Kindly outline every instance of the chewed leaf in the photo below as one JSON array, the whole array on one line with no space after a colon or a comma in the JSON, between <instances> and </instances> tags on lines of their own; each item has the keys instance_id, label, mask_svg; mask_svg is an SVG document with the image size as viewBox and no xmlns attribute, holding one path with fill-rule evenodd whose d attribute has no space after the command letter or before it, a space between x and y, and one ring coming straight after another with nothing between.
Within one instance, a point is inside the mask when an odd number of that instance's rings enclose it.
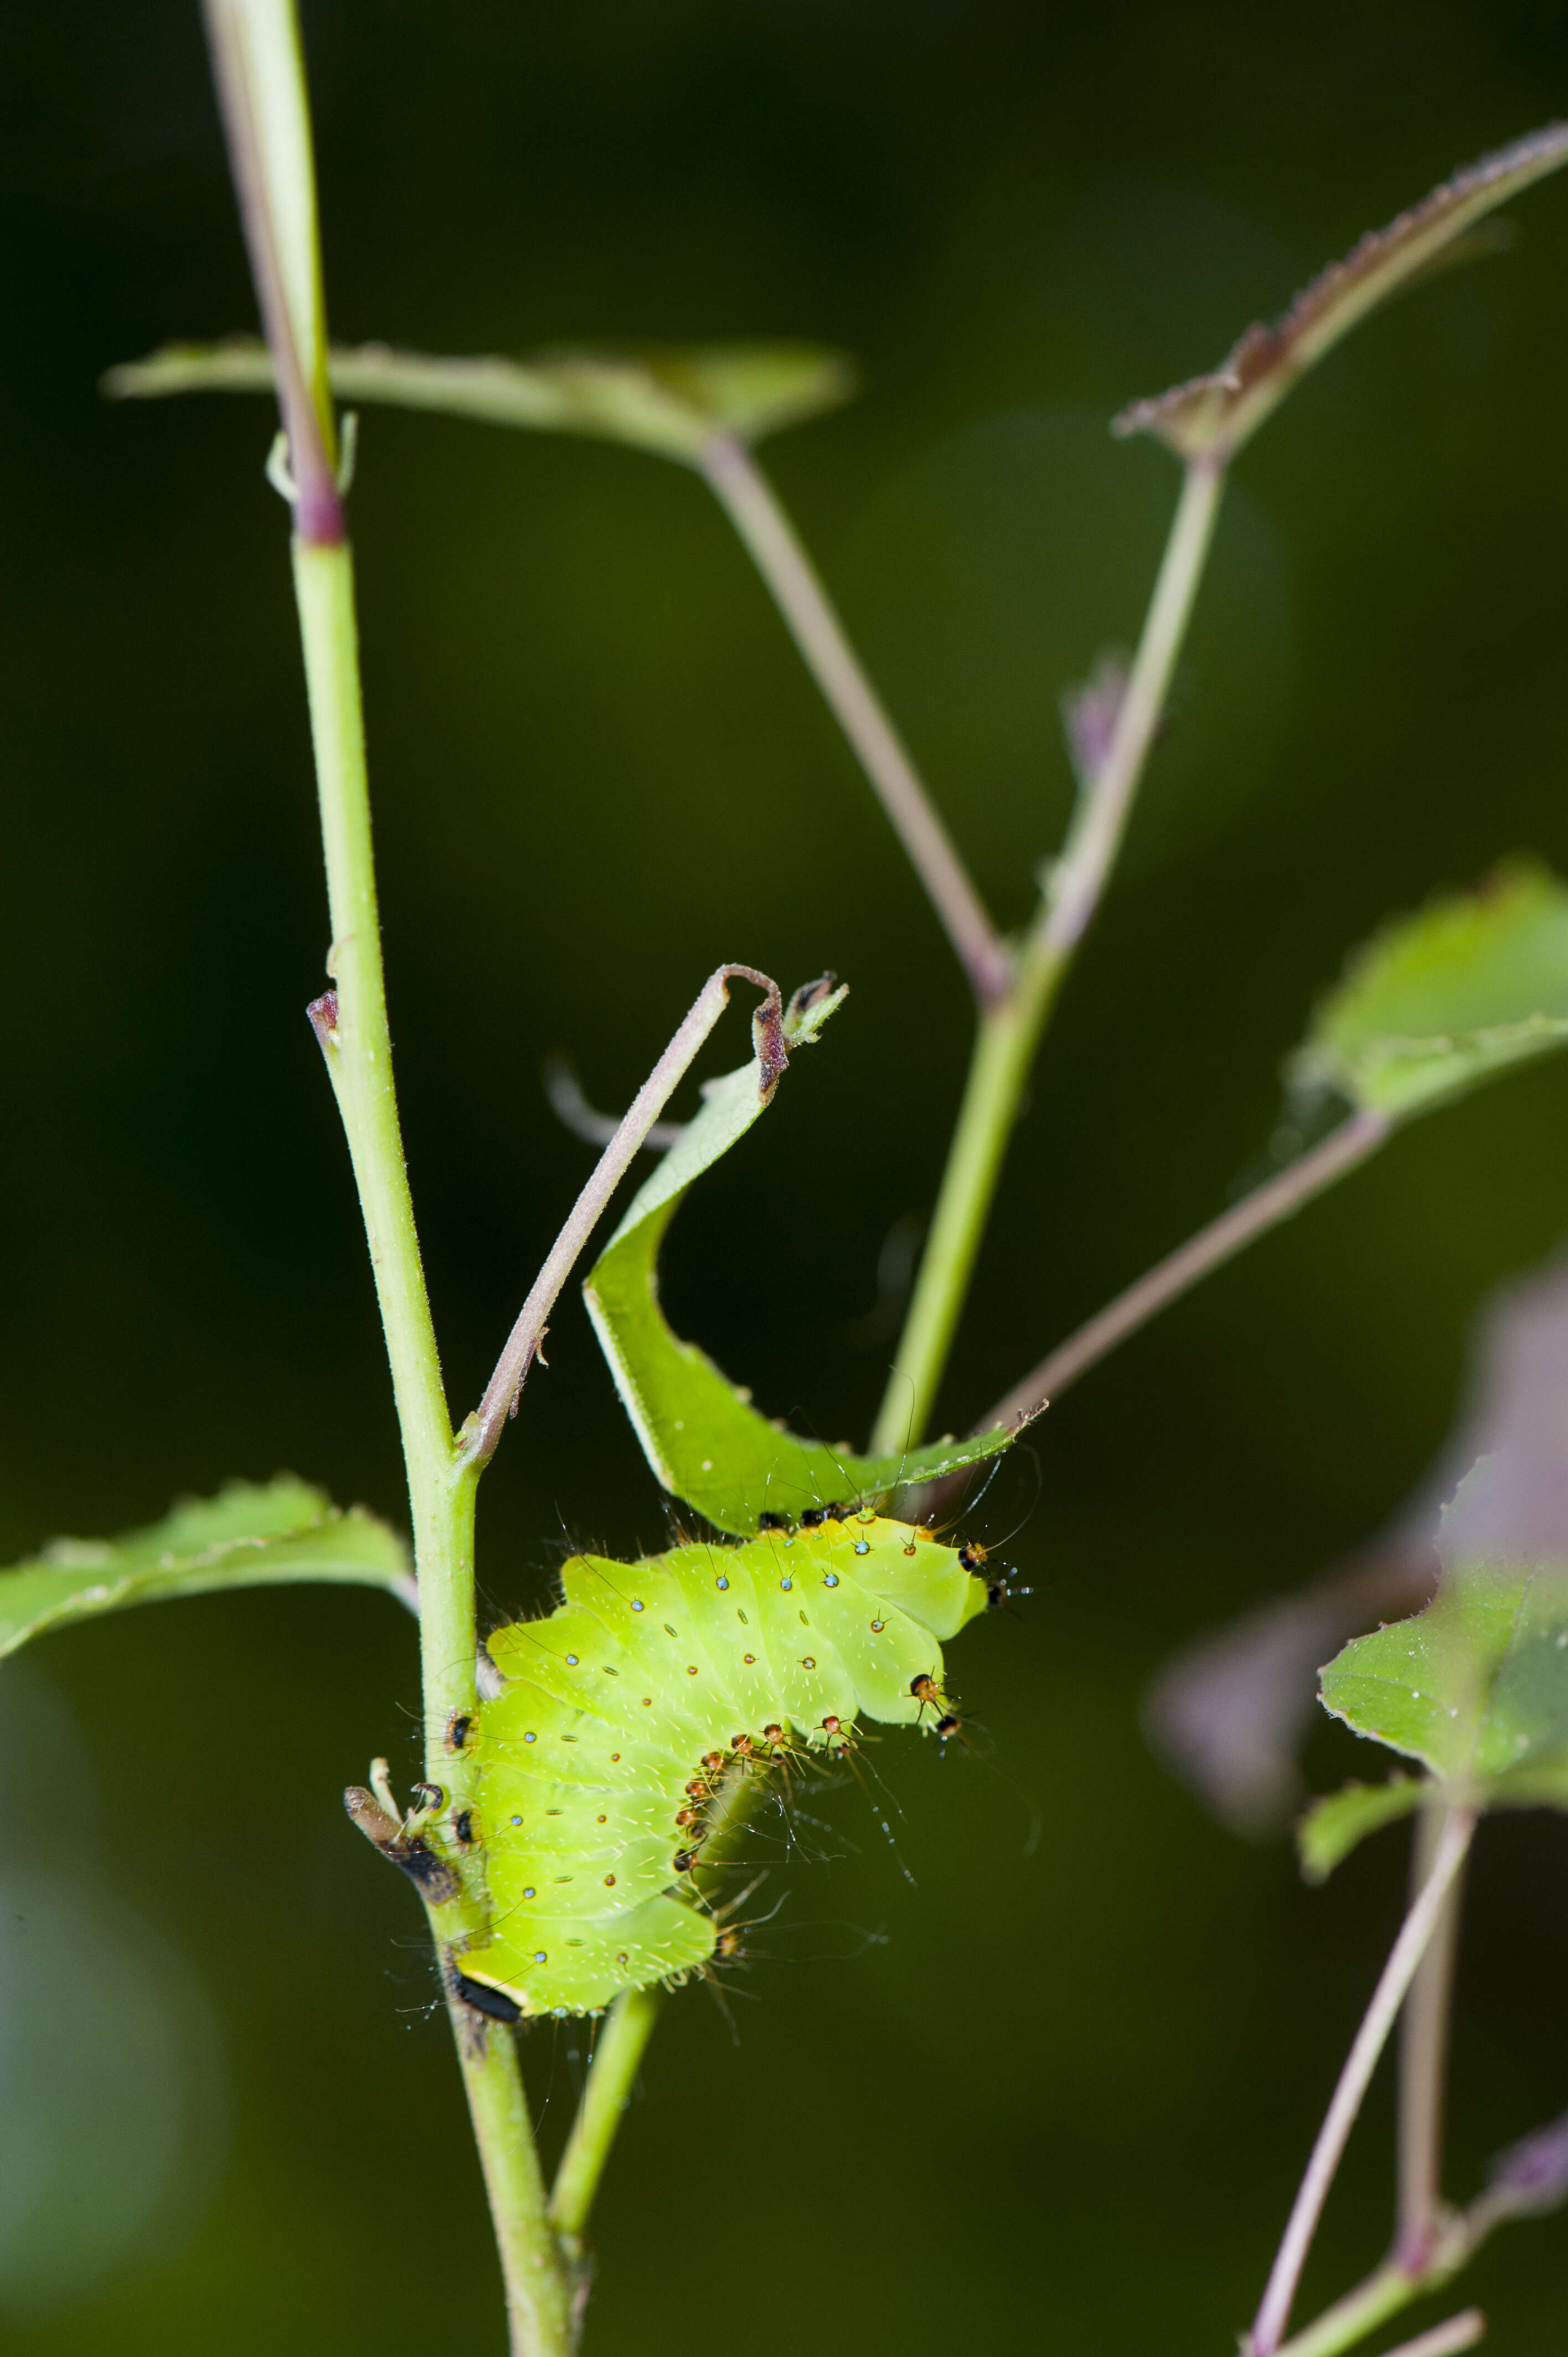
<instances>
[{"instance_id":1,"label":"chewed leaf","mask_svg":"<svg viewBox=\"0 0 1568 2357\"><path fill-rule=\"evenodd\" d=\"M1133 404L1113 422L1117 434L1151 433L1185 458L1230 456L1241 447L1302 376L1366 315L1423 274L1482 218L1568 160L1568 124L1556 123L1532 133L1460 171L1382 230L1367 234L1347 258L1332 264L1306 287L1273 328L1256 324L1246 332L1217 371Z\"/></svg>"},{"instance_id":2,"label":"chewed leaf","mask_svg":"<svg viewBox=\"0 0 1568 2357\"><path fill-rule=\"evenodd\" d=\"M567 432L625 442L690 464L698 462L706 445L721 435L751 442L843 404L854 391L854 369L843 355L816 346L780 343L723 345L634 352L545 353L524 360L431 357L377 344L331 350L328 358L333 392L341 399L447 413L530 430ZM174 345L107 372L102 388L113 396L144 398L196 391L268 391L274 383L270 355L261 341L237 339L215 345Z\"/></svg>"},{"instance_id":3,"label":"chewed leaf","mask_svg":"<svg viewBox=\"0 0 1568 2357\"><path fill-rule=\"evenodd\" d=\"M342 1513L318 1491L288 1476L264 1485L232 1484L212 1500L184 1501L158 1524L108 1541L58 1540L37 1558L0 1574L0 1658L45 1631L92 1615L220 1589L308 1582L348 1583L382 1587L409 1603L414 1591L405 1550L394 1532L358 1508Z\"/></svg>"},{"instance_id":4,"label":"chewed leaf","mask_svg":"<svg viewBox=\"0 0 1568 2357\"><path fill-rule=\"evenodd\" d=\"M658 1300L657 1255L663 1234L691 1184L751 1127L771 1093L755 1061L705 1086L703 1106L639 1192L584 1286L585 1298L619 1392L650 1464L662 1485L725 1533L748 1537L768 1512L793 1517L810 1508L886 1494L900 1482L938 1479L1007 1447L1011 1430L870 1460L793 1435L766 1419L697 1347L673 1335ZM785 1024L790 1047L811 1040L845 994L840 989Z\"/></svg>"},{"instance_id":5,"label":"chewed leaf","mask_svg":"<svg viewBox=\"0 0 1568 2357\"><path fill-rule=\"evenodd\" d=\"M1353 957L1339 985L1318 1006L1308 1038L1287 1067L1287 1078L1297 1092L1335 1091L1357 1105L1402 1120L1458 1094L1508 1067L1568 1044L1568 889L1543 866L1523 860L1505 866L1476 891L1436 899L1415 916L1395 920Z\"/></svg>"},{"instance_id":6,"label":"chewed leaf","mask_svg":"<svg viewBox=\"0 0 1568 2357\"><path fill-rule=\"evenodd\" d=\"M1309 1881L1321 1882L1369 1835L1418 1809L1430 1788L1418 1780L1397 1778L1380 1786L1349 1783L1339 1792L1313 1803L1297 1825L1297 1844L1304 1872Z\"/></svg>"},{"instance_id":7,"label":"chewed leaf","mask_svg":"<svg viewBox=\"0 0 1568 2357\"><path fill-rule=\"evenodd\" d=\"M1322 1674L1324 1706L1357 1731L1416 1759L1484 1805L1568 1805L1568 1560L1521 1564L1472 1557L1440 1540L1444 1573L1435 1597L1421 1614L1352 1641ZM1475 1519L1466 1512L1471 1491L1489 1479L1484 1459L1460 1486L1454 1506L1455 1534Z\"/></svg>"}]
</instances>

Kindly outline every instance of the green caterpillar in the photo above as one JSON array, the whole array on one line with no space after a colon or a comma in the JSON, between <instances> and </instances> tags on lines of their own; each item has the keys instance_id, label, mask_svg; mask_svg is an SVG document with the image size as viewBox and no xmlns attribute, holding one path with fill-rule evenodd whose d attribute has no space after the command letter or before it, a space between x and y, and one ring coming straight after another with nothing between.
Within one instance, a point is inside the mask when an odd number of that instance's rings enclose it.
<instances>
[{"instance_id":1,"label":"green caterpillar","mask_svg":"<svg viewBox=\"0 0 1568 2357\"><path fill-rule=\"evenodd\" d=\"M692 1543L631 1565L581 1555L564 1566L564 1602L547 1617L499 1630L488 1648L506 1684L463 1737L478 1752L479 1827L488 1861L494 1936L460 1958L463 1993L480 2008L502 2016L597 2012L620 1991L669 1980L703 1965L715 1952L716 1925L692 1888L712 1800L726 1777L763 1773L794 1750L835 1755L850 1741L858 1717L897 1725L946 1725L940 1645L988 1605L988 1585L973 1569L983 1552L947 1546L922 1528L835 1506L735 1544Z\"/></svg>"}]
</instances>

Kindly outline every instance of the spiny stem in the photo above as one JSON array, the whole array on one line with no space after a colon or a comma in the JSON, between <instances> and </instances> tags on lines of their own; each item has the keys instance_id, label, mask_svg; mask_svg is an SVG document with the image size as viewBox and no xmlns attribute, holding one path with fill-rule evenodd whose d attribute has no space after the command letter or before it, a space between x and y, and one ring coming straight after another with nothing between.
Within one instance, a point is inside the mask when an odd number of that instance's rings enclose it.
<instances>
[{"instance_id":1,"label":"spiny stem","mask_svg":"<svg viewBox=\"0 0 1568 2357\"><path fill-rule=\"evenodd\" d=\"M1423 2272L1441 2228L1444 2111L1452 2001L1463 1878L1456 1873L1407 1997L1401 2026L1398 2147L1399 2182L1396 2256L1412 2276ZM1412 1890L1420 1889L1429 1876L1449 1811L1441 1798L1434 1798L1423 1810L1416 1824L1412 1855Z\"/></svg>"},{"instance_id":2,"label":"spiny stem","mask_svg":"<svg viewBox=\"0 0 1568 2357\"><path fill-rule=\"evenodd\" d=\"M1431 1873L1400 1931L1344 2067L1307 2166L1247 2344L1247 2357L1277 2357L1301 2272L1329 2190L1370 2079L1420 1960L1435 1928L1451 1885L1465 1858L1476 1825L1473 1811L1453 1811L1435 1849Z\"/></svg>"},{"instance_id":3,"label":"spiny stem","mask_svg":"<svg viewBox=\"0 0 1568 2357\"><path fill-rule=\"evenodd\" d=\"M983 1006L1005 998L1013 985L1012 962L955 846L845 633L808 554L750 451L739 439L717 436L704 447L702 469L758 568L810 671L838 721L911 860Z\"/></svg>"},{"instance_id":4,"label":"spiny stem","mask_svg":"<svg viewBox=\"0 0 1568 2357\"><path fill-rule=\"evenodd\" d=\"M546 1258L507 1341L478 1410L467 1421L462 1436L465 1463L480 1469L493 1454L546 1331L548 1318L564 1285L615 1189L726 1005L729 978L748 980L765 993L764 1006L753 1024L765 1089L775 1083L787 1060L781 997L776 983L748 966L731 964L718 968L703 987L613 1135Z\"/></svg>"},{"instance_id":5,"label":"spiny stem","mask_svg":"<svg viewBox=\"0 0 1568 2357\"><path fill-rule=\"evenodd\" d=\"M989 1410L974 1429L983 1431L1033 1416L1133 1332L1251 1243L1291 1217L1323 1190L1370 1156L1391 1135L1391 1123L1379 1112L1364 1109L1353 1114L1286 1168L1221 1215L1161 1262L1072 1335Z\"/></svg>"},{"instance_id":6,"label":"spiny stem","mask_svg":"<svg viewBox=\"0 0 1568 2357\"><path fill-rule=\"evenodd\" d=\"M1154 740L1209 546L1224 480L1223 467L1207 459L1189 463L1138 648L1104 758L1079 798L1061 856L1052 868L1006 996L983 1003L968 1081L906 1323L875 1430L873 1450L890 1452L921 1439L939 1387L1039 1039L1064 976L1097 909L1126 828L1132 803Z\"/></svg>"}]
</instances>

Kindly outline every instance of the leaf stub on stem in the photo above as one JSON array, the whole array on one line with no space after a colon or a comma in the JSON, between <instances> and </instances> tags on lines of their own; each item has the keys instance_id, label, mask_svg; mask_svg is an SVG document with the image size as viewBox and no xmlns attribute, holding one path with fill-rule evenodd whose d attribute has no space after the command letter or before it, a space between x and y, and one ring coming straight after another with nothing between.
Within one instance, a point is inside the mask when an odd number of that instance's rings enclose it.
<instances>
[{"instance_id":1,"label":"leaf stub on stem","mask_svg":"<svg viewBox=\"0 0 1568 2357\"><path fill-rule=\"evenodd\" d=\"M413 1882L428 1907L445 1905L460 1895L462 1885L455 1869L435 1853L420 1835L411 1833L386 1812L373 1794L364 1787L349 1786L344 1792L344 1806L350 1820L379 1852Z\"/></svg>"}]
</instances>

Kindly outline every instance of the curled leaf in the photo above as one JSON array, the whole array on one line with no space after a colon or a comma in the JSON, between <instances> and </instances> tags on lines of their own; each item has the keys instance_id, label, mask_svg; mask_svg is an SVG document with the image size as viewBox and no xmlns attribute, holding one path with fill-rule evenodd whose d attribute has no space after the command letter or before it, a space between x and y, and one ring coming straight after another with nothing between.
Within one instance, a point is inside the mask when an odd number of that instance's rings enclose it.
<instances>
[{"instance_id":1,"label":"curled leaf","mask_svg":"<svg viewBox=\"0 0 1568 2357\"><path fill-rule=\"evenodd\" d=\"M1385 228L1366 235L1346 258L1331 264L1304 290L1273 328L1258 324L1249 328L1218 369L1131 405L1112 424L1118 436L1150 433L1185 458L1229 458L1253 434L1304 373L1368 314L1424 274L1487 215L1568 160L1568 124L1554 123L1524 136L1456 173Z\"/></svg>"},{"instance_id":2,"label":"curled leaf","mask_svg":"<svg viewBox=\"0 0 1568 2357\"><path fill-rule=\"evenodd\" d=\"M1568 889L1539 862L1519 860L1505 865L1475 891L1436 898L1416 915L1393 920L1351 959L1341 982L1317 1006L1308 1037L1287 1066L1287 1082L1300 1096L1331 1092L1394 1120L1403 1120L1458 1095L1504 1069L1568 1044Z\"/></svg>"},{"instance_id":3,"label":"curled leaf","mask_svg":"<svg viewBox=\"0 0 1568 2357\"><path fill-rule=\"evenodd\" d=\"M787 343L719 345L622 353L595 351L544 353L528 359L432 357L376 343L330 350L328 364L333 392L339 399L451 414L528 430L565 432L624 442L694 466L715 437L729 436L749 443L842 404L854 392L854 370L845 356L819 347ZM263 343L238 339L217 344L176 344L107 371L102 384L111 397L148 398L189 392L263 392L274 387L272 361Z\"/></svg>"},{"instance_id":4,"label":"curled leaf","mask_svg":"<svg viewBox=\"0 0 1568 2357\"><path fill-rule=\"evenodd\" d=\"M182 1501L158 1524L108 1541L58 1540L38 1557L0 1574L0 1658L51 1629L104 1612L222 1589L307 1582L349 1583L381 1587L413 1604L413 1585L403 1544L390 1528L357 1507L344 1513L311 1486L285 1475L266 1485L231 1484L212 1500Z\"/></svg>"},{"instance_id":5,"label":"curled leaf","mask_svg":"<svg viewBox=\"0 0 1568 2357\"><path fill-rule=\"evenodd\" d=\"M772 1084L757 1060L704 1086L704 1103L639 1193L584 1286L585 1303L638 1438L659 1481L722 1530L739 1537L753 1535L768 1512L795 1517L804 1510L885 1494L899 1483L936 1479L1006 1448L1014 1435L1006 1428L967 1442L941 1443L897 1457L865 1458L798 1437L767 1419L697 1347L674 1336L658 1302L657 1255L663 1234L691 1184L749 1129L772 1095ZM785 1018L785 1037L790 1048L813 1040L845 994L842 989L811 999L801 993Z\"/></svg>"}]
</instances>

